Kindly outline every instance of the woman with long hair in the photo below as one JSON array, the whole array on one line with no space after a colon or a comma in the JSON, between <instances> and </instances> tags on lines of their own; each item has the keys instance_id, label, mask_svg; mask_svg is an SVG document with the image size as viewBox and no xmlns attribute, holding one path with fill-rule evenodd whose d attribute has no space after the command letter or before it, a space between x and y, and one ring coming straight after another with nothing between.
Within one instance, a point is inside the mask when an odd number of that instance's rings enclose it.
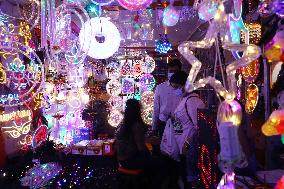
<instances>
[{"instance_id":1,"label":"woman with long hair","mask_svg":"<svg viewBox=\"0 0 284 189\"><path fill-rule=\"evenodd\" d=\"M130 99L126 102L126 106L123 121L118 131L116 139L116 146L117 158L119 162L123 167L135 169L139 169L144 167L145 160L149 158L150 154L146 146L145 141L146 126L143 121L141 115L141 107L140 102L134 99Z\"/></svg>"}]
</instances>

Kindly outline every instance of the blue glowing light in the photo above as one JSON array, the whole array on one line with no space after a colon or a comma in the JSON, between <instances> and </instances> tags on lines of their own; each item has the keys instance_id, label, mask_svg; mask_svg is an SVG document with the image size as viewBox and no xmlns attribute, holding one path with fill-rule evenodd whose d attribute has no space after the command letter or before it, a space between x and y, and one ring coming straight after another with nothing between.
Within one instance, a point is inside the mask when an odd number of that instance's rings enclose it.
<instances>
[{"instance_id":1,"label":"blue glowing light","mask_svg":"<svg viewBox=\"0 0 284 189\"><path fill-rule=\"evenodd\" d=\"M156 44L155 45L156 48L155 49L156 52L162 53L166 53L171 50L172 50L172 44L168 41L167 36L168 35L161 35L160 33L160 39L155 41Z\"/></svg>"}]
</instances>

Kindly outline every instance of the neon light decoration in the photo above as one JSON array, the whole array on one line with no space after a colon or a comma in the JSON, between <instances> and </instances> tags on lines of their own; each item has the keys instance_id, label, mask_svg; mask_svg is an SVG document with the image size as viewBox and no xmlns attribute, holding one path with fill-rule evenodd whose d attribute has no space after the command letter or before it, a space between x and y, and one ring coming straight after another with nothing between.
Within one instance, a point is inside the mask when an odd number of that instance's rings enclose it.
<instances>
[{"instance_id":1,"label":"neon light decoration","mask_svg":"<svg viewBox=\"0 0 284 189\"><path fill-rule=\"evenodd\" d=\"M4 71L3 66L1 62L0 63L0 84L5 84L7 80L7 78L5 70Z\"/></svg>"},{"instance_id":2,"label":"neon light decoration","mask_svg":"<svg viewBox=\"0 0 284 189\"><path fill-rule=\"evenodd\" d=\"M154 79L153 75L149 74L144 74L140 77L140 81L139 82L141 86L141 89L144 91L152 91L154 88L156 84L155 77Z\"/></svg>"},{"instance_id":3,"label":"neon light decoration","mask_svg":"<svg viewBox=\"0 0 284 189\"><path fill-rule=\"evenodd\" d=\"M135 10L146 9L152 2L152 0L118 0L119 4L126 9L131 10Z\"/></svg>"},{"instance_id":4,"label":"neon light decoration","mask_svg":"<svg viewBox=\"0 0 284 189\"><path fill-rule=\"evenodd\" d=\"M174 6L170 5L164 9L163 16L163 24L167 26L173 26L177 24L179 20L179 17L180 15L178 11Z\"/></svg>"},{"instance_id":5,"label":"neon light decoration","mask_svg":"<svg viewBox=\"0 0 284 189\"><path fill-rule=\"evenodd\" d=\"M259 92L257 85L253 84L249 84L248 89L247 87L247 91L246 100L245 109L247 113L252 113L254 110L258 102Z\"/></svg>"},{"instance_id":6,"label":"neon light decoration","mask_svg":"<svg viewBox=\"0 0 284 189\"><path fill-rule=\"evenodd\" d=\"M111 22L110 22L108 18L100 17L101 18L96 17L86 21L80 31L79 38L80 44L83 51L93 58L98 59L104 59L108 58L114 54L118 49L120 45L121 37L120 39L120 34L116 26ZM96 39L94 40L89 40L91 39Z\"/></svg>"},{"instance_id":7,"label":"neon light decoration","mask_svg":"<svg viewBox=\"0 0 284 189\"><path fill-rule=\"evenodd\" d=\"M3 127L1 128L5 130L4 132L9 134L12 138L18 138L22 135L25 135L29 133L30 132L31 122L31 116L30 119L26 122L22 124L22 123L21 119L18 123L18 121L13 121L13 126ZM17 119L16 117L15 119Z\"/></svg>"},{"instance_id":8,"label":"neon light decoration","mask_svg":"<svg viewBox=\"0 0 284 189\"><path fill-rule=\"evenodd\" d=\"M30 110L23 110L19 111L15 111L10 113L3 114L0 114L0 122L5 122L9 121L14 120L15 117L17 116L19 118L31 117L31 113L32 114Z\"/></svg>"},{"instance_id":9,"label":"neon light decoration","mask_svg":"<svg viewBox=\"0 0 284 189\"><path fill-rule=\"evenodd\" d=\"M34 132L32 139L32 145L34 148L38 146L44 141L47 139L48 131L48 127L44 125L40 125Z\"/></svg>"}]
</instances>

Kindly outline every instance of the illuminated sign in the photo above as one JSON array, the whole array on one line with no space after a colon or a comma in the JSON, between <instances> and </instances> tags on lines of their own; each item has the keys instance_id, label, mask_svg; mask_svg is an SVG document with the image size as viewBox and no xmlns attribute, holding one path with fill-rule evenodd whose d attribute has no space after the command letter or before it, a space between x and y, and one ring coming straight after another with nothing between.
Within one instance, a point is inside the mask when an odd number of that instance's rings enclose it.
<instances>
[{"instance_id":1,"label":"illuminated sign","mask_svg":"<svg viewBox=\"0 0 284 189\"><path fill-rule=\"evenodd\" d=\"M5 114L0 115L0 122L4 122L14 120L17 115L19 118L30 117L31 117L31 111L29 110L20 110L22 111L17 111Z\"/></svg>"}]
</instances>

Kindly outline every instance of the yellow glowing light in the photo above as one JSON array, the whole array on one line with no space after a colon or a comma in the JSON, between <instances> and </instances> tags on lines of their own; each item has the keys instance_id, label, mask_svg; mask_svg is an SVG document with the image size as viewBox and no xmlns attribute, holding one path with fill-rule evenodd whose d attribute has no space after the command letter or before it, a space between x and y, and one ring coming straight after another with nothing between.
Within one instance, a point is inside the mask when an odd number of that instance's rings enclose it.
<instances>
[{"instance_id":1,"label":"yellow glowing light","mask_svg":"<svg viewBox=\"0 0 284 189\"><path fill-rule=\"evenodd\" d=\"M282 54L282 51L280 46L276 45L271 48L265 51L265 55L269 62L275 61L279 61Z\"/></svg>"},{"instance_id":2,"label":"yellow glowing light","mask_svg":"<svg viewBox=\"0 0 284 189\"><path fill-rule=\"evenodd\" d=\"M32 116L32 114L30 110L23 110L19 111L15 111L10 113L5 114L1 114L0 117L0 122L4 122L14 120L15 116L18 116L19 118L30 117Z\"/></svg>"},{"instance_id":3,"label":"yellow glowing light","mask_svg":"<svg viewBox=\"0 0 284 189\"><path fill-rule=\"evenodd\" d=\"M252 113L254 110L258 102L259 92L258 87L254 84L250 84L247 89L246 101L245 108L246 112L248 113Z\"/></svg>"},{"instance_id":4,"label":"yellow glowing light","mask_svg":"<svg viewBox=\"0 0 284 189\"><path fill-rule=\"evenodd\" d=\"M264 135L268 136L272 136L277 135L284 134L284 133L280 133L283 132L284 122L284 110L276 110L274 111L273 111L269 118L264 124L261 129ZM283 128L280 128L281 127Z\"/></svg>"},{"instance_id":5,"label":"yellow glowing light","mask_svg":"<svg viewBox=\"0 0 284 189\"><path fill-rule=\"evenodd\" d=\"M222 123L227 122L231 122L234 124L232 125L238 126L241 124L242 116L242 109L239 103L238 102L233 100L234 101L225 101L221 102L221 103L218 108L217 119L219 124Z\"/></svg>"},{"instance_id":6,"label":"yellow glowing light","mask_svg":"<svg viewBox=\"0 0 284 189\"><path fill-rule=\"evenodd\" d=\"M21 135L25 135L29 133L31 124L31 120L28 120L30 121L24 123L23 125L19 127L17 126L6 127L2 127L2 129L10 129L7 131L4 132L7 133L13 138L17 138L21 136Z\"/></svg>"},{"instance_id":7,"label":"yellow glowing light","mask_svg":"<svg viewBox=\"0 0 284 189\"><path fill-rule=\"evenodd\" d=\"M249 30L249 43L254 44L258 44L261 37L261 24L257 23L258 22L254 22L252 23L245 23L246 28ZM245 42L245 35L242 31L241 33L241 41L244 42Z\"/></svg>"},{"instance_id":8,"label":"yellow glowing light","mask_svg":"<svg viewBox=\"0 0 284 189\"><path fill-rule=\"evenodd\" d=\"M258 75L259 71L259 61L260 60L256 59L247 66L241 68L242 75L245 81L250 83L253 82L254 82Z\"/></svg>"},{"instance_id":9,"label":"yellow glowing light","mask_svg":"<svg viewBox=\"0 0 284 189\"><path fill-rule=\"evenodd\" d=\"M20 26L21 26L19 31L19 35L24 38L24 42L26 46L29 46L29 41L32 37L32 35L29 28L29 25L24 22L20 22Z\"/></svg>"},{"instance_id":10,"label":"yellow glowing light","mask_svg":"<svg viewBox=\"0 0 284 189\"><path fill-rule=\"evenodd\" d=\"M5 84L7 80L6 73L3 68L3 66L1 62L0 63L0 84Z\"/></svg>"}]
</instances>

